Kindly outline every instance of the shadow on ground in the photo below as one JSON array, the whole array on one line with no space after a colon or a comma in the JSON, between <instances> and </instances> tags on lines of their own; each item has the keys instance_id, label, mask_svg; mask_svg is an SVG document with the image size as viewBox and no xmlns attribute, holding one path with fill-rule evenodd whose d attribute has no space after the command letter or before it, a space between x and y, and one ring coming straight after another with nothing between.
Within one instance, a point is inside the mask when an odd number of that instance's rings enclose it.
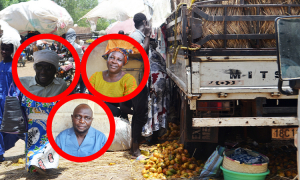
<instances>
[{"instance_id":1,"label":"shadow on ground","mask_svg":"<svg viewBox=\"0 0 300 180\"><path fill-rule=\"evenodd\" d=\"M6 157L5 156L5 161L12 161L13 162L18 161L19 158L25 158L25 154L21 154L21 155Z\"/></svg>"},{"instance_id":2,"label":"shadow on ground","mask_svg":"<svg viewBox=\"0 0 300 180\"><path fill-rule=\"evenodd\" d=\"M4 177L0 178L0 180L15 179L22 179L35 180L52 179L57 179L60 174L68 168L64 168L52 169L46 172L48 173L44 175L43 174L33 173L26 172L25 168L23 167L21 168L15 169L0 173L0 176L3 176L4 174Z\"/></svg>"}]
</instances>

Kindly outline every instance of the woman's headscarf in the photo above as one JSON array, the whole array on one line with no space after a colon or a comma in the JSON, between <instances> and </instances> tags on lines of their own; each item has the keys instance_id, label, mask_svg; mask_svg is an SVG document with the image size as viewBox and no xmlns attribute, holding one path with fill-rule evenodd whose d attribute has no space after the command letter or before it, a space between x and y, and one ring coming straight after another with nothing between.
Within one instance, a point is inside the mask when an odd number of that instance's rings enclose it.
<instances>
[{"instance_id":1,"label":"woman's headscarf","mask_svg":"<svg viewBox=\"0 0 300 180\"><path fill-rule=\"evenodd\" d=\"M124 65L127 64L129 58L129 54L133 52L132 51L131 49L127 49L121 48L116 47L116 48L111 49L106 52L102 57L106 60L107 60L110 53L113 52L117 51L118 52L122 53L124 56Z\"/></svg>"}]
</instances>

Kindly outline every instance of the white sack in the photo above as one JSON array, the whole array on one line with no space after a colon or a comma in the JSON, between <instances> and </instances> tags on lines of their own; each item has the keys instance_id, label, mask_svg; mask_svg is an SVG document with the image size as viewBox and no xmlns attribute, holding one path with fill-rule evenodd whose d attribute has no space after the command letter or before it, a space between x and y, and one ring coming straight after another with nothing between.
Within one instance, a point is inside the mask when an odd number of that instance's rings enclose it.
<instances>
[{"instance_id":1,"label":"white sack","mask_svg":"<svg viewBox=\"0 0 300 180\"><path fill-rule=\"evenodd\" d=\"M113 141L108 151L118 151L130 149L131 135L131 127L130 123L126 120L116 117L114 118L116 127L115 136Z\"/></svg>"},{"instance_id":2,"label":"white sack","mask_svg":"<svg viewBox=\"0 0 300 180\"><path fill-rule=\"evenodd\" d=\"M36 44L36 45L41 46L43 45L43 41L42 40L38 40Z\"/></svg>"},{"instance_id":3,"label":"white sack","mask_svg":"<svg viewBox=\"0 0 300 180\"><path fill-rule=\"evenodd\" d=\"M133 18L136 13L144 13L151 24L153 28L159 27L171 13L171 7L170 0L121 0L123 1L117 0L101 0L97 6L81 18L87 18L91 26L92 31L95 31L98 18L110 19L114 19L120 21L124 21L130 18Z\"/></svg>"},{"instance_id":4,"label":"white sack","mask_svg":"<svg viewBox=\"0 0 300 180\"><path fill-rule=\"evenodd\" d=\"M153 11L153 15L151 21L152 27L155 28L159 27L165 22L167 17L171 14L171 5L170 0L148 0L152 3Z\"/></svg>"},{"instance_id":5,"label":"white sack","mask_svg":"<svg viewBox=\"0 0 300 180\"><path fill-rule=\"evenodd\" d=\"M88 19L98 17L96 18L113 19L121 21L127 20L128 18L133 17L135 13L142 12L144 9L144 4L143 0L121 0L123 1L117 0L103 0L94 8L81 18L86 18Z\"/></svg>"},{"instance_id":6,"label":"white sack","mask_svg":"<svg viewBox=\"0 0 300 180\"><path fill-rule=\"evenodd\" d=\"M66 9L58 5L54 2L49 0L41 0L37 1L31 1L14 4L6 8L0 12L0 18L8 23L12 27L19 31L20 35L26 35L28 31L37 31L41 33L41 34L48 33L59 35L59 36L67 32L68 29L73 26L73 20L69 13L66 10Z\"/></svg>"},{"instance_id":7,"label":"white sack","mask_svg":"<svg viewBox=\"0 0 300 180\"><path fill-rule=\"evenodd\" d=\"M16 51L20 45L21 38L19 32L15 29L8 25L9 24L2 20L0 20L0 23L1 29L3 32L3 34L0 40L0 45L1 43L1 42L5 44L13 44L14 48L14 52L12 53L12 57L13 57ZM1 60L2 58L2 57L0 58Z\"/></svg>"}]
</instances>

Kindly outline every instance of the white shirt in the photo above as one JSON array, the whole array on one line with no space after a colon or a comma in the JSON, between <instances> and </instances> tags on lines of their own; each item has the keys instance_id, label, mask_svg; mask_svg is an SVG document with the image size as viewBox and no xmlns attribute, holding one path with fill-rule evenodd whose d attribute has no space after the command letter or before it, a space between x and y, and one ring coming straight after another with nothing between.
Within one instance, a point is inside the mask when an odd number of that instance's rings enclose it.
<instances>
[{"instance_id":1,"label":"white shirt","mask_svg":"<svg viewBox=\"0 0 300 180\"><path fill-rule=\"evenodd\" d=\"M44 97L50 97L58 95L65 91L67 89L67 85L65 81L63 79L59 78L54 78L54 80L48 85L44 87L38 84L35 79L35 76L28 76L26 77L21 77L20 80L25 89L26 89L31 93L37 96Z\"/></svg>"}]
</instances>

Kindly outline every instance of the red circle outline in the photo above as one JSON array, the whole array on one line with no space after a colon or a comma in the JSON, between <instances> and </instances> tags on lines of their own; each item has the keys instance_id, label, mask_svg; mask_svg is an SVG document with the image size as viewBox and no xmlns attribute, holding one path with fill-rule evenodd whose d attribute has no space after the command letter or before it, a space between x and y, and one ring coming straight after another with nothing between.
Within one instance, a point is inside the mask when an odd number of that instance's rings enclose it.
<instances>
[{"instance_id":1,"label":"red circle outline","mask_svg":"<svg viewBox=\"0 0 300 180\"><path fill-rule=\"evenodd\" d=\"M58 154L64 158L74 162L86 162L91 161L99 157L105 153L109 148L113 141L115 134L115 123L114 118L112 113L108 107L104 102L92 95L79 93L80 94L75 94L68 96L60 101L54 106L53 107L49 114L47 121L47 133L48 139L50 143L53 148ZM110 130L109 135L107 141L103 147L96 153L92 155L84 157L78 157L70 155L61 150L56 143L53 137L52 128L53 119L58 109L64 104L75 99L87 99L93 101L103 108L108 117L110 125Z\"/></svg>"},{"instance_id":2,"label":"red circle outline","mask_svg":"<svg viewBox=\"0 0 300 180\"><path fill-rule=\"evenodd\" d=\"M82 60L82 66L83 68L81 70L82 74L82 78L86 86L91 93L98 96L98 97L104 101L108 102L117 103L127 101L131 99L140 93L146 84L147 83L150 72L150 67L149 60L147 54L144 49L137 41L130 37L125 35L119 34L110 34L101 37L97 39L89 45L84 54ZM104 41L110 40L111 39L117 39L124 40L130 43L138 49L142 56L144 64L144 72L142 80L138 87L131 93L125 96L121 97L109 97L102 94L95 90L90 83L88 79L86 69L87 61L89 56L92 51L96 46Z\"/></svg>"},{"instance_id":3,"label":"red circle outline","mask_svg":"<svg viewBox=\"0 0 300 180\"><path fill-rule=\"evenodd\" d=\"M40 34L32 37L23 42L17 50L14 56L12 64L12 73L14 82L22 93L29 98L35 101L42 102L53 102L57 101L70 94L72 91L76 86L79 80L80 72L80 62L79 57L74 47L66 40L59 36L51 34ZM60 94L56 96L50 97L43 97L37 96L31 93L24 87L19 79L19 77L17 71L17 65L19 57L22 51L30 44L35 41L39 40L42 39L51 39L59 42L66 46L71 53L72 53L75 63L75 74L72 82L68 88L63 92Z\"/></svg>"}]
</instances>

